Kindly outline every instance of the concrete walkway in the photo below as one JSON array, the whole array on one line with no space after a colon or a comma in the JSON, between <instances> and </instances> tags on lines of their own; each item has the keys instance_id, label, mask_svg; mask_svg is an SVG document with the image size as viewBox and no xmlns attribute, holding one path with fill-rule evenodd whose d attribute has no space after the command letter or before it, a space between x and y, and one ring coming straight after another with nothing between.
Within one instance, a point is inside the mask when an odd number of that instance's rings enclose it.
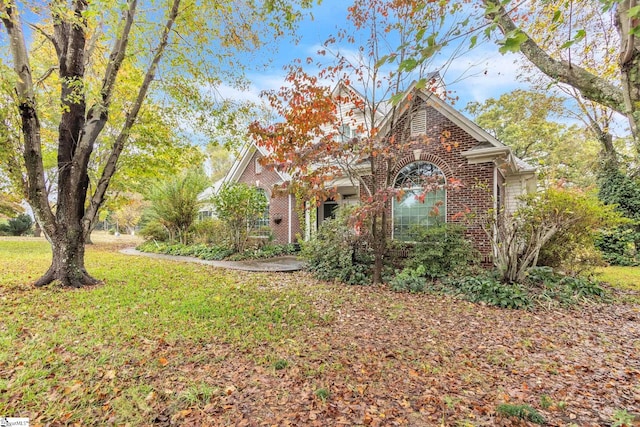
<instances>
[{"instance_id":1,"label":"concrete walkway","mask_svg":"<svg viewBox=\"0 0 640 427\"><path fill-rule=\"evenodd\" d=\"M272 258L240 261L223 261L205 260L194 257L149 253L139 251L134 248L127 248L120 251L122 254L131 255L146 256L151 258L175 261L198 263L223 268L237 270L257 272L291 272L301 270L305 264L293 256L284 256Z\"/></svg>"}]
</instances>

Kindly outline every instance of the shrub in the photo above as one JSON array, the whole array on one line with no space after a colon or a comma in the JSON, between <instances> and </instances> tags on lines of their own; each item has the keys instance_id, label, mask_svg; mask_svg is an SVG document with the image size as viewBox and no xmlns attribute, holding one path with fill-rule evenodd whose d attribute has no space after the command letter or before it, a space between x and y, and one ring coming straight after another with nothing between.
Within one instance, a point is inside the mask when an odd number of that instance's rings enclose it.
<instances>
[{"instance_id":1,"label":"shrub","mask_svg":"<svg viewBox=\"0 0 640 427\"><path fill-rule=\"evenodd\" d=\"M602 265L601 253L596 248L595 241L600 231L612 228L625 221L622 216L611 206L605 205L593 195L572 190L558 189L551 189L546 192L541 208L543 215L555 214L555 212L564 212L563 217L558 226L559 230L542 246L537 264L562 269L571 274L576 274L593 266Z\"/></svg>"},{"instance_id":2,"label":"shrub","mask_svg":"<svg viewBox=\"0 0 640 427\"><path fill-rule=\"evenodd\" d=\"M357 235L352 227L348 226L348 210L341 207L336 218L323 221L314 239L302 244L302 257L307 261L307 268L317 278L321 280L337 280L347 284L355 284L362 285L371 283L371 268L373 260L372 252L363 237Z\"/></svg>"},{"instance_id":3,"label":"shrub","mask_svg":"<svg viewBox=\"0 0 640 427\"><path fill-rule=\"evenodd\" d=\"M615 206L616 210L630 220L630 222L614 230L606 231L598 238L597 244L607 262L616 265L630 266L638 265L640 260L637 254L640 249L640 178L631 170L624 170L623 165L605 164L605 167L601 170L599 178L599 198L608 204Z\"/></svg>"},{"instance_id":4,"label":"shrub","mask_svg":"<svg viewBox=\"0 0 640 427\"><path fill-rule=\"evenodd\" d=\"M528 269L539 264L566 267L574 271L585 266L572 265L579 260L574 256L579 248L586 247L594 248L594 237L599 229L614 226L624 221L621 215L614 211L613 207L604 205L593 196L578 191L559 188L550 188L543 192L522 198L524 205L511 215L501 213L497 219L492 215L485 226L485 232L492 237L494 228L497 233L497 239L490 238L494 245L495 260L503 282L523 282Z\"/></svg>"},{"instance_id":5,"label":"shrub","mask_svg":"<svg viewBox=\"0 0 640 427\"><path fill-rule=\"evenodd\" d=\"M511 417L541 425L547 424L545 418L536 410L532 407L528 405L524 404L519 405L513 404L500 404L496 409L496 411L499 415Z\"/></svg>"},{"instance_id":6,"label":"shrub","mask_svg":"<svg viewBox=\"0 0 640 427\"><path fill-rule=\"evenodd\" d=\"M147 241L137 247L137 249L143 252L158 253L171 255L188 256L192 256L207 260L221 260L226 258L233 253L229 248L222 246L194 245L189 246L180 244L170 244L165 242Z\"/></svg>"},{"instance_id":7,"label":"shrub","mask_svg":"<svg viewBox=\"0 0 640 427\"><path fill-rule=\"evenodd\" d=\"M415 241L414 247L410 250L410 255L405 266L414 270L421 267L424 269L424 276L432 279L453 276L466 272L477 259L477 253L474 249L472 244L464 235L464 227L454 224L443 224L432 227L416 226L410 232Z\"/></svg>"},{"instance_id":8,"label":"shrub","mask_svg":"<svg viewBox=\"0 0 640 427\"><path fill-rule=\"evenodd\" d=\"M250 250L246 250L243 252L234 254L229 257L230 260L238 260L257 259L270 258L274 257L294 254L298 252L296 245L292 244L285 244L281 245L273 244L269 244L262 247Z\"/></svg>"},{"instance_id":9,"label":"shrub","mask_svg":"<svg viewBox=\"0 0 640 427\"><path fill-rule=\"evenodd\" d=\"M487 304L503 308L516 309L523 309L531 306L532 302L526 291L521 285L515 284L508 284L502 283L494 277L490 276L480 276L476 277L466 276L468 277L454 278L444 281L444 285L452 292L457 294L472 302L483 302Z\"/></svg>"},{"instance_id":10,"label":"shrub","mask_svg":"<svg viewBox=\"0 0 640 427\"><path fill-rule=\"evenodd\" d=\"M28 233L31 229L33 225L33 219L28 215L23 213L15 217L8 220L6 224L0 224L0 233L13 236L21 236Z\"/></svg>"},{"instance_id":11,"label":"shrub","mask_svg":"<svg viewBox=\"0 0 640 427\"><path fill-rule=\"evenodd\" d=\"M170 239L169 230L158 221L154 220L147 220L143 217L143 225L140 231L140 235L146 239L146 240L153 241L168 242ZM112 229L109 233L113 234Z\"/></svg>"},{"instance_id":12,"label":"shrub","mask_svg":"<svg viewBox=\"0 0 640 427\"><path fill-rule=\"evenodd\" d=\"M421 265L418 268L414 269L408 267L404 269L389 282L392 290L399 292L408 292L415 293L424 292L426 286L425 267Z\"/></svg>"},{"instance_id":13,"label":"shrub","mask_svg":"<svg viewBox=\"0 0 640 427\"><path fill-rule=\"evenodd\" d=\"M147 196L151 204L147 211L147 216L151 222L145 228L145 233L160 235L159 230L164 228L171 242L177 239L182 244L188 244L188 233L191 226L196 219L201 202L198 198L200 194L208 185L208 180L202 172L196 171L189 171L163 182L156 183L151 189Z\"/></svg>"},{"instance_id":14,"label":"shrub","mask_svg":"<svg viewBox=\"0 0 640 427\"><path fill-rule=\"evenodd\" d=\"M194 243L201 244L205 244L221 246L230 246L228 230L224 222L216 218L207 218L196 222L191 226L191 231Z\"/></svg>"},{"instance_id":15,"label":"shrub","mask_svg":"<svg viewBox=\"0 0 640 427\"><path fill-rule=\"evenodd\" d=\"M625 225L610 230L606 230L600 233L596 239L596 246L602 253L603 259L608 263L612 265L627 266L636 266L640 265L640 260L638 257L638 248L635 243L640 241L640 232L638 232L635 225Z\"/></svg>"},{"instance_id":16,"label":"shrub","mask_svg":"<svg viewBox=\"0 0 640 427\"><path fill-rule=\"evenodd\" d=\"M265 211L268 207L268 201L263 193L259 188L250 186L243 183L225 184L212 199L218 218L223 221L227 228L227 232L233 248L235 252L242 252L245 248L249 238L250 231L252 226L258 219L264 215Z\"/></svg>"}]
</instances>

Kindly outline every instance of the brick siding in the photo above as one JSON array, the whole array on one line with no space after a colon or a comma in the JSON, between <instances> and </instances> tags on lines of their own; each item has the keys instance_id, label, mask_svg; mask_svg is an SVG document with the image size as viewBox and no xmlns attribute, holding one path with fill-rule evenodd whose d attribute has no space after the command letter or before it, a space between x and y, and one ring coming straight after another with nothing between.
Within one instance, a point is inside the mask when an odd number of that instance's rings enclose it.
<instances>
[{"instance_id":1,"label":"brick siding","mask_svg":"<svg viewBox=\"0 0 640 427\"><path fill-rule=\"evenodd\" d=\"M256 159L260 158L260 153L256 150L238 181L253 186L257 186L265 191L269 199L269 225L272 231L274 238L274 243L281 244L285 244L289 242L289 225L288 221L289 213L289 195L278 195L273 198L273 189L275 185L282 184L282 180L276 171L264 166L260 172L256 172ZM297 236L302 235L300 223L296 209L296 202L294 197L292 197L292 212L293 210L291 237L293 242L297 241ZM283 218L279 224L273 220L278 217Z\"/></svg>"},{"instance_id":2,"label":"brick siding","mask_svg":"<svg viewBox=\"0 0 640 427\"><path fill-rule=\"evenodd\" d=\"M480 253L485 264L491 259L491 242L477 220L469 222L457 214L470 210L472 213L483 214L493 207L494 163L470 164L460 153L476 146L479 142L431 106L424 106L424 101L418 98L412 107L400 117L395 128L395 141L401 141L401 148L391 166L391 186L397 174L403 167L415 161L426 161L432 163L441 169L447 180L454 179L459 180L461 184L457 189L446 189L446 201L447 223L467 223L466 234ZM410 121L413 114L421 108L426 108L427 126L426 137L410 138ZM387 174L386 167L381 163L377 168L377 180L382 185ZM391 218L390 207L387 215ZM390 235L392 223L388 231Z\"/></svg>"}]
</instances>

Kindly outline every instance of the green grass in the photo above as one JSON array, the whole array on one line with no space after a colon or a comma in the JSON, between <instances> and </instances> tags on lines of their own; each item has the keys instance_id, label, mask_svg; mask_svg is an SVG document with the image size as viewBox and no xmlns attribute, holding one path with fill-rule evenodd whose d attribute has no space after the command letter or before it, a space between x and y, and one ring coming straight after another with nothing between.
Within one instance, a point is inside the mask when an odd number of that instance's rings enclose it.
<instances>
[{"instance_id":1,"label":"green grass","mask_svg":"<svg viewBox=\"0 0 640 427\"><path fill-rule=\"evenodd\" d=\"M617 288L631 290L640 291L640 267L633 267L611 266L612 267L601 268L597 270L597 275L598 279L608 283L612 286Z\"/></svg>"},{"instance_id":2,"label":"green grass","mask_svg":"<svg viewBox=\"0 0 640 427\"><path fill-rule=\"evenodd\" d=\"M55 285L37 290L29 284L45 271L50 261L49 249L45 241L19 241L2 239L0 243L0 300L4 309L0 330L0 414L16 414L16 408L33 419L86 423L113 413L117 423L141 424L146 416L146 398L158 388L153 382L159 371L177 369L199 355L191 353L203 343L217 343L237 349L260 347L263 354L269 354L272 345L295 335L314 321L313 310L301 293L271 284L272 278L266 275L248 274L238 281L238 272L229 272L204 266L166 262L122 255L94 247L88 247L87 266L90 273L105 283L99 286L76 290L61 289ZM180 389L180 399L194 400L196 396L207 396L217 385L194 386L185 378L169 386ZM174 351L183 347L190 352Z\"/></svg>"},{"instance_id":3,"label":"green grass","mask_svg":"<svg viewBox=\"0 0 640 427\"><path fill-rule=\"evenodd\" d=\"M596 269L596 275L597 279L606 282L611 286L625 292L620 299L621 301L634 304L640 304L640 267L609 266L609 267ZM631 294L627 292L631 290Z\"/></svg>"},{"instance_id":4,"label":"green grass","mask_svg":"<svg viewBox=\"0 0 640 427\"><path fill-rule=\"evenodd\" d=\"M236 425L247 420L254 424L283 425L338 424L359 425L381 420L382 424L439 425L444 395L451 400L445 409L449 424L473 418L478 425L490 425L506 390L518 390L531 378L537 378L547 389L523 391L522 402L537 402L550 424L561 425L565 414L560 405L569 402L590 424L638 389L631 377L621 377L603 389L597 403L580 392L592 386L596 374L603 371L621 372L638 362L633 324L638 308L626 305L586 306L579 311L558 309L541 315L529 312L503 310L441 296L395 293L382 286L354 287L317 281L305 273L286 274L248 273L119 254L114 250L126 243L101 243L87 247L87 269L104 283L84 289L62 289L55 285L36 290L31 284L49 267L50 251L44 239L0 239L0 415L29 417L32 425L118 425L147 426L170 422L174 425ZM559 355L549 363L549 352ZM607 355L585 358L586 353ZM573 386L566 388L569 373ZM627 326L611 328L611 322ZM561 396L551 391L566 389Z\"/></svg>"}]
</instances>

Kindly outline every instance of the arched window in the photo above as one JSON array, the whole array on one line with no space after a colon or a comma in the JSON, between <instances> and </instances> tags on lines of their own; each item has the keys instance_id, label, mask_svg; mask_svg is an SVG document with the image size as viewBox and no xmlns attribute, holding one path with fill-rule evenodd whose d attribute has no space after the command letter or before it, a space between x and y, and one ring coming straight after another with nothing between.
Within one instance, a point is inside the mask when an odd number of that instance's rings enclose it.
<instances>
[{"instance_id":1,"label":"arched window","mask_svg":"<svg viewBox=\"0 0 640 427\"><path fill-rule=\"evenodd\" d=\"M431 226L446 221L446 200L445 177L441 170L433 164L425 161L409 163L399 171L393 187L403 189L404 193L399 201L394 197L393 204L393 239L408 241L412 240L411 233L412 228L418 225L423 226Z\"/></svg>"}]
</instances>

